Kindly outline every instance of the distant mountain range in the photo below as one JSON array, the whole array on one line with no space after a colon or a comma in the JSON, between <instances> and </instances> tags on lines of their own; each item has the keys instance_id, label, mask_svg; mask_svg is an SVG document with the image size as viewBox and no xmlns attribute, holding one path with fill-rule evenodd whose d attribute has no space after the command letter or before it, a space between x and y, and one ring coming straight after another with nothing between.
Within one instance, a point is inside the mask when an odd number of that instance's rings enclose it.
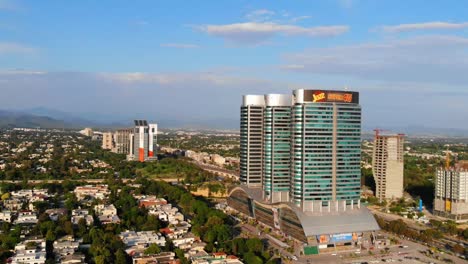
<instances>
[{"instance_id":1,"label":"distant mountain range","mask_svg":"<svg viewBox=\"0 0 468 264\"><path fill-rule=\"evenodd\" d=\"M73 114L43 107L38 107L21 110L0 110L0 127L34 127L51 128L74 129L81 129L85 127L89 127L101 129L113 129L133 126L133 118L129 118L91 114L83 114L87 116L94 118L92 119L83 118ZM221 119L199 120L192 120L188 121L169 119L163 119L161 120L148 120L157 122L160 128L164 128L173 129L177 128L194 129L238 129L239 120ZM145 116L143 115L135 115L138 116Z\"/></svg>"},{"instance_id":2,"label":"distant mountain range","mask_svg":"<svg viewBox=\"0 0 468 264\"><path fill-rule=\"evenodd\" d=\"M43 107L20 110L0 110L0 127L32 127L51 128L74 129L81 129L85 127L90 127L100 129L112 129L132 126L133 122L133 118L114 116L99 115L91 113L82 115L86 118L69 113ZM228 129L239 130L239 119L221 118L223 119L203 119L195 120L191 119L190 121L182 120L167 119L149 120L150 121L156 121L160 128L174 129L178 128L189 129ZM390 127L380 126L379 128L391 131L395 133L403 133L409 136L438 136L461 137L468 137L468 130L464 129L442 128L436 128L420 126L394 127ZM374 127L364 124L363 129L366 136L372 136Z\"/></svg>"},{"instance_id":3,"label":"distant mountain range","mask_svg":"<svg viewBox=\"0 0 468 264\"><path fill-rule=\"evenodd\" d=\"M28 113L16 112L0 110L0 127L22 127L33 128L37 127L46 128L73 128L73 124L66 122L62 120L58 120L47 116L41 116L29 114Z\"/></svg>"}]
</instances>

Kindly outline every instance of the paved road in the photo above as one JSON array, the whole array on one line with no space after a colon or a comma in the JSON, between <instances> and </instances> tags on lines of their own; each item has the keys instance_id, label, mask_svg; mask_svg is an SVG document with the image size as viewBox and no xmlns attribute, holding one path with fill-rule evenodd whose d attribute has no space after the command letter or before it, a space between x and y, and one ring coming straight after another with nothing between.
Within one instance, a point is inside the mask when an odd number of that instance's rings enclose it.
<instances>
[{"instance_id":1,"label":"paved road","mask_svg":"<svg viewBox=\"0 0 468 264\"><path fill-rule=\"evenodd\" d=\"M399 219L404 221L411 229L420 230L418 231L429 229L430 227L423 225L418 224L418 223L413 220L402 217L398 215L384 213L374 208L369 208L373 214L377 215L387 221L399 220ZM468 245L465 241L446 235L442 239L433 241L433 246L439 248L444 248L445 250L445 245L448 244L452 246L455 244L463 243L461 244L464 244L466 248Z\"/></svg>"},{"instance_id":2,"label":"paved road","mask_svg":"<svg viewBox=\"0 0 468 264\"><path fill-rule=\"evenodd\" d=\"M368 207L369 209L373 214L378 216L382 218L387 221L401 220L405 222L411 229L419 230L419 231L428 229L429 227L420 225L414 221L403 217L398 215L392 214L388 214L380 211L374 208L370 207Z\"/></svg>"},{"instance_id":3,"label":"paved road","mask_svg":"<svg viewBox=\"0 0 468 264\"><path fill-rule=\"evenodd\" d=\"M27 182L30 184L54 183L62 183L67 180L47 179L45 180L28 180ZM67 179L69 180L67 181L78 182L84 182L94 184L102 183L106 181L106 179ZM178 179L176 178L152 178L149 180L162 181L171 182L178 181ZM14 181L12 180L1 180L0 183L7 183L20 184L24 182L21 180ZM125 178L127 179L120 179L125 183L126 183L134 181L136 179L129 179Z\"/></svg>"},{"instance_id":4,"label":"paved road","mask_svg":"<svg viewBox=\"0 0 468 264\"><path fill-rule=\"evenodd\" d=\"M286 249L280 245L273 239L270 238L272 237L266 234L267 233L262 232L259 231L262 229L253 226L249 224L245 223L246 224L240 224L240 226L242 230L243 231L250 236L255 237L268 241L268 246L274 249L277 249L280 254L280 255L285 256L291 259L293 256L293 254L289 253Z\"/></svg>"},{"instance_id":5,"label":"paved road","mask_svg":"<svg viewBox=\"0 0 468 264\"><path fill-rule=\"evenodd\" d=\"M238 180L239 178L239 173L235 171L227 170L223 168L218 167L213 165L201 163L199 162L193 161L193 163L197 165L204 170L212 173L220 175L222 177L228 177L233 178Z\"/></svg>"}]
</instances>

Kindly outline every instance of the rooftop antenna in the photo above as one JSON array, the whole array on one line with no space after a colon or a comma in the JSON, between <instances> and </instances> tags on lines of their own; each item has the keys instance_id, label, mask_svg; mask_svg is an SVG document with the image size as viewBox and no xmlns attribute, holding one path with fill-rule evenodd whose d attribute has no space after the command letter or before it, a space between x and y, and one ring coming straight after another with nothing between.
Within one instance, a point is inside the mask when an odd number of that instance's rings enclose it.
<instances>
[{"instance_id":1,"label":"rooftop antenna","mask_svg":"<svg viewBox=\"0 0 468 264\"><path fill-rule=\"evenodd\" d=\"M345 92L346 91L348 91L348 86L346 84L344 87Z\"/></svg>"}]
</instances>

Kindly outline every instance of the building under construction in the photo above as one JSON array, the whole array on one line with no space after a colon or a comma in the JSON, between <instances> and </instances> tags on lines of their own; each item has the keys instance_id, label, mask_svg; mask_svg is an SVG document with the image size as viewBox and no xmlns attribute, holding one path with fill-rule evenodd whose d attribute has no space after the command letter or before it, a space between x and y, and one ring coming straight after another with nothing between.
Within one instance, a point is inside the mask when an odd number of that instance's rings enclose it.
<instances>
[{"instance_id":1,"label":"building under construction","mask_svg":"<svg viewBox=\"0 0 468 264\"><path fill-rule=\"evenodd\" d=\"M468 222L468 161L459 161L452 167L448 161L445 168L438 169L436 173L434 209L434 214L440 216L459 222Z\"/></svg>"},{"instance_id":2,"label":"building under construction","mask_svg":"<svg viewBox=\"0 0 468 264\"><path fill-rule=\"evenodd\" d=\"M376 196L379 200L396 199L403 197L404 148L404 134L384 134L383 131L376 129L375 134L373 154L373 173L376 186Z\"/></svg>"}]
</instances>

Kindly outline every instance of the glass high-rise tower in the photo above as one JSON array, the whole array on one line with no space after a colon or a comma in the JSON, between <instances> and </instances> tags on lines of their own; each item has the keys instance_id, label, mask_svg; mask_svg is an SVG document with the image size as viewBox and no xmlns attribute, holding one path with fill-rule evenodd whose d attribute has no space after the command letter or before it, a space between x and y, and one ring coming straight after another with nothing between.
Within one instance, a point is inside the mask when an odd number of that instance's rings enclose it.
<instances>
[{"instance_id":1,"label":"glass high-rise tower","mask_svg":"<svg viewBox=\"0 0 468 264\"><path fill-rule=\"evenodd\" d=\"M305 211L312 212L332 212L345 211L360 206L360 194L361 124L361 111L358 92L340 91L310 90L299 89L293 92L292 98L286 95L245 96L241 111L241 182L251 187L262 187L263 199L271 203L282 202L289 202Z\"/></svg>"},{"instance_id":2,"label":"glass high-rise tower","mask_svg":"<svg viewBox=\"0 0 468 264\"><path fill-rule=\"evenodd\" d=\"M303 255L333 252L360 248L368 233L380 229L370 210L360 204L361 178L361 107L359 103L359 93L347 91L311 90L294 90L292 95L269 94L262 96L244 96L241 108L241 178L242 184L231 189L227 201L228 205L235 210L295 239L303 245Z\"/></svg>"},{"instance_id":3,"label":"glass high-rise tower","mask_svg":"<svg viewBox=\"0 0 468 264\"><path fill-rule=\"evenodd\" d=\"M341 211L358 206L360 198L360 181L361 173L360 169L361 149L361 109L357 92L338 91L304 90L294 90L294 96L292 114L292 144L291 197L294 204L301 207L303 211Z\"/></svg>"},{"instance_id":4,"label":"glass high-rise tower","mask_svg":"<svg viewBox=\"0 0 468 264\"><path fill-rule=\"evenodd\" d=\"M243 98L243 103L241 107L240 134L240 182L250 187L259 187L262 185L263 167L263 126L265 101L263 95L245 95Z\"/></svg>"},{"instance_id":5,"label":"glass high-rise tower","mask_svg":"<svg viewBox=\"0 0 468 264\"><path fill-rule=\"evenodd\" d=\"M291 135L291 113L292 95L269 94L265 96L264 127L263 174L263 186L264 198L272 203L281 202L289 202L290 193Z\"/></svg>"}]
</instances>

